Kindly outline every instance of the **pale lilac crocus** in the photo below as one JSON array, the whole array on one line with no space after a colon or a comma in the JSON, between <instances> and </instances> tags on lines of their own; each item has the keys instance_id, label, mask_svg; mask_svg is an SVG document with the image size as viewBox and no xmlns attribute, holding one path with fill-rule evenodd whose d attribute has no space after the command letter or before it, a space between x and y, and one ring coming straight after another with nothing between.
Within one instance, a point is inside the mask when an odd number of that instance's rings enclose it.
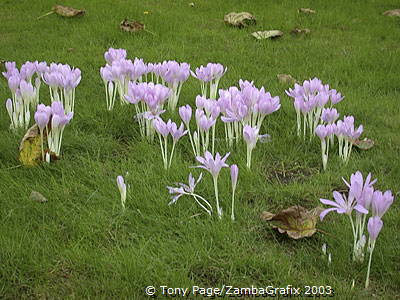
<instances>
[{"instance_id":1,"label":"pale lilac crocus","mask_svg":"<svg viewBox=\"0 0 400 300\"><path fill-rule=\"evenodd\" d=\"M195 193L195 189L198 183L201 181L203 173L202 172L196 181L194 177L193 177L191 173L189 175L188 181L188 185L181 183L177 183L177 187L173 187L167 186L168 191L171 195L171 200L168 205L171 205L176 203L178 199L185 195L192 196L195 200L198 205L203 209L211 216L213 210L211 204L206 199L199 195Z\"/></svg>"},{"instance_id":2,"label":"pale lilac crocus","mask_svg":"<svg viewBox=\"0 0 400 300\"><path fill-rule=\"evenodd\" d=\"M361 205L356 203L354 196L350 195L347 197L343 195L336 191L333 192L334 201L329 200L325 199L320 199L321 203L332 206L332 208L325 209L320 215L321 222L327 214L332 211L336 211L339 214L345 214L351 217L351 214L353 210L355 210L363 214L367 214L369 212ZM353 224L353 222L351 219L351 223Z\"/></svg>"},{"instance_id":3,"label":"pale lilac crocus","mask_svg":"<svg viewBox=\"0 0 400 300\"><path fill-rule=\"evenodd\" d=\"M172 122L171 122L169 126L169 132L171 135L173 140L173 144L170 156L169 163L169 167L171 167L172 159L174 154L175 146L178 140L182 137L187 134L188 130L184 130L184 125L182 122L179 128L177 127L176 123Z\"/></svg>"},{"instance_id":4,"label":"pale lilac crocus","mask_svg":"<svg viewBox=\"0 0 400 300\"><path fill-rule=\"evenodd\" d=\"M194 71L196 72L191 72L192 76L198 79L201 83L201 92L203 97L208 97L208 90L210 99L216 99L218 88L219 82L221 78L226 72L227 68L222 65L218 63L209 63L205 66L201 66Z\"/></svg>"},{"instance_id":5,"label":"pale lilac crocus","mask_svg":"<svg viewBox=\"0 0 400 300\"><path fill-rule=\"evenodd\" d=\"M393 196L391 191L387 189L387 191L383 193L380 191L375 191L373 195L372 202L372 215L375 216L382 218L384 214L385 214L392 204L394 200L394 196Z\"/></svg>"},{"instance_id":6,"label":"pale lilac crocus","mask_svg":"<svg viewBox=\"0 0 400 300\"><path fill-rule=\"evenodd\" d=\"M318 125L315 130L315 134L320 138L321 142L321 151L322 155L323 169L326 170L328 161L329 151L329 147L330 137L333 133L333 128L331 124L327 124L329 125Z\"/></svg>"},{"instance_id":7,"label":"pale lilac crocus","mask_svg":"<svg viewBox=\"0 0 400 300\"><path fill-rule=\"evenodd\" d=\"M192 116L192 110L191 106L187 104L188 105L182 106L179 109L179 114L181 118L185 125L188 132L189 137L192 149L193 152L195 156L197 155L196 148L194 142L194 140L191 133L190 127L190 123ZM200 155L200 153L197 154Z\"/></svg>"},{"instance_id":8,"label":"pale lilac crocus","mask_svg":"<svg viewBox=\"0 0 400 300\"><path fill-rule=\"evenodd\" d=\"M41 143L42 161L46 160L45 159L44 153L43 136L43 132L44 130L47 126L50 118L50 114L44 109L43 109L39 104L36 112L34 116L35 121L39 129L41 138Z\"/></svg>"},{"instance_id":9,"label":"pale lilac crocus","mask_svg":"<svg viewBox=\"0 0 400 300\"><path fill-rule=\"evenodd\" d=\"M117 185L120 193L121 203L121 204L123 211L125 210L125 206L127 193L127 189L126 185L124 181L124 178L120 175L118 176L117 177Z\"/></svg>"},{"instance_id":10,"label":"pale lilac crocus","mask_svg":"<svg viewBox=\"0 0 400 300\"><path fill-rule=\"evenodd\" d=\"M232 164L230 168L231 181L232 185L232 203L231 216L231 220L234 221L235 219L234 208L235 196L235 192L237 184L239 169L237 165L236 164Z\"/></svg>"},{"instance_id":11,"label":"pale lilac crocus","mask_svg":"<svg viewBox=\"0 0 400 300\"><path fill-rule=\"evenodd\" d=\"M258 139L264 137L269 136L267 135L259 135L259 128L255 127L252 127L246 124L243 128L243 137L247 145L247 168L249 169L251 168L252 152L253 150L256 146Z\"/></svg>"},{"instance_id":12,"label":"pale lilac crocus","mask_svg":"<svg viewBox=\"0 0 400 300\"><path fill-rule=\"evenodd\" d=\"M366 280L365 284L365 288L369 288L369 283L370 271L372 259L372 254L374 250L375 246L376 240L383 226L383 222L379 216L374 216L369 218L368 224L367 229L368 227L369 239L369 245L368 249L370 256L369 254L369 259L368 263Z\"/></svg>"},{"instance_id":13,"label":"pale lilac crocus","mask_svg":"<svg viewBox=\"0 0 400 300\"><path fill-rule=\"evenodd\" d=\"M230 154L229 152L223 157L217 152L214 159L213 155L210 152L206 151L204 155L204 157L198 156L196 158L197 161L201 163L201 165L195 167L200 168L207 170L212 176L213 178L215 196L216 198L216 203L218 216L221 220L222 216L222 210L219 204L218 191L218 177L220 172L222 168L226 167L230 167L225 163Z\"/></svg>"},{"instance_id":14,"label":"pale lilac crocus","mask_svg":"<svg viewBox=\"0 0 400 300\"><path fill-rule=\"evenodd\" d=\"M64 130L66 125L72 120L73 116L73 112L66 113L62 103L58 101L54 101L51 106L51 111L52 115L51 120L51 129L47 137L48 141L49 151L55 153L56 156L60 156L61 147L63 135Z\"/></svg>"}]
</instances>

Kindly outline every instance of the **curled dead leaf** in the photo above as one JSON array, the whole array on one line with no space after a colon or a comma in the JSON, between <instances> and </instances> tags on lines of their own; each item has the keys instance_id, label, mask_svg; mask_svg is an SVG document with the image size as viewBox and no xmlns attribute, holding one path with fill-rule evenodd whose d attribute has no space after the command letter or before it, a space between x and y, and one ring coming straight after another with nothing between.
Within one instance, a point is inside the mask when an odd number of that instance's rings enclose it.
<instances>
[{"instance_id":1,"label":"curled dead leaf","mask_svg":"<svg viewBox=\"0 0 400 300\"><path fill-rule=\"evenodd\" d=\"M384 12L383 15L388 16L393 16L400 17L400 9L392 9L394 10L389 10Z\"/></svg>"},{"instance_id":2,"label":"curled dead leaf","mask_svg":"<svg viewBox=\"0 0 400 300\"><path fill-rule=\"evenodd\" d=\"M270 222L273 228L277 228L280 233L287 233L288 236L294 239L298 239L311 236L317 231L316 226L320 214L323 210L323 208L319 207L309 210L301 206L296 205L283 210L275 214L268 212L264 211L261 215L262 220Z\"/></svg>"},{"instance_id":3,"label":"curled dead leaf","mask_svg":"<svg viewBox=\"0 0 400 300\"><path fill-rule=\"evenodd\" d=\"M137 32L141 31L145 29L145 25L142 23L138 21L132 20L134 21L127 20L129 19L125 19L120 23L120 27L123 31L130 32Z\"/></svg>"},{"instance_id":4,"label":"curled dead leaf","mask_svg":"<svg viewBox=\"0 0 400 300\"><path fill-rule=\"evenodd\" d=\"M307 34L311 33L311 30L307 28L301 28L295 27L291 32L292 34L297 35L303 34Z\"/></svg>"},{"instance_id":5,"label":"curled dead leaf","mask_svg":"<svg viewBox=\"0 0 400 300\"><path fill-rule=\"evenodd\" d=\"M36 191L32 191L30 195L30 199L37 202L44 203L48 201L47 198L46 198L40 193Z\"/></svg>"},{"instance_id":6,"label":"curled dead leaf","mask_svg":"<svg viewBox=\"0 0 400 300\"><path fill-rule=\"evenodd\" d=\"M41 142L40 133L37 124L35 124L29 128L24 136L21 141L19 148L19 159L21 163L25 166L31 167L36 166L42 161ZM50 156L52 161L60 159L51 151ZM47 143L47 137L44 131L43 140L44 145L48 144ZM45 153L50 151L48 149L44 149Z\"/></svg>"},{"instance_id":7,"label":"curled dead leaf","mask_svg":"<svg viewBox=\"0 0 400 300\"><path fill-rule=\"evenodd\" d=\"M353 142L353 145L362 150L367 150L373 147L374 145L374 141L372 139L364 138L365 139L361 140L358 139Z\"/></svg>"},{"instance_id":8,"label":"curled dead leaf","mask_svg":"<svg viewBox=\"0 0 400 300\"><path fill-rule=\"evenodd\" d=\"M41 160L41 143L39 130L36 124L30 127L22 139L20 144L19 151L19 159L22 164L26 166L35 166L39 164Z\"/></svg>"},{"instance_id":9,"label":"curled dead leaf","mask_svg":"<svg viewBox=\"0 0 400 300\"><path fill-rule=\"evenodd\" d=\"M56 6L53 6L52 10L57 14L64 17L71 17L82 16L87 12L84 10L76 9L71 7L59 5L54 5Z\"/></svg>"},{"instance_id":10,"label":"curled dead leaf","mask_svg":"<svg viewBox=\"0 0 400 300\"><path fill-rule=\"evenodd\" d=\"M241 12L239 13L233 12L230 13L224 16L224 22L229 25L241 28L247 26L256 24L256 18L251 14L247 12Z\"/></svg>"},{"instance_id":11,"label":"curled dead leaf","mask_svg":"<svg viewBox=\"0 0 400 300\"><path fill-rule=\"evenodd\" d=\"M278 74L277 77L280 83L290 85L295 85L293 84L298 83L298 81L289 74Z\"/></svg>"},{"instance_id":12,"label":"curled dead leaf","mask_svg":"<svg viewBox=\"0 0 400 300\"><path fill-rule=\"evenodd\" d=\"M268 31L259 31L251 33L251 35L257 39L261 40L262 39L272 39L280 37L283 35L283 32L278 30L272 30Z\"/></svg>"},{"instance_id":13,"label":"curled dead leaf","mask_svg":"<svg viewBox=\"0 0 400 300\"><path fill-rule=\"evenodd\" d=\"M310 14L315 14L316 12L316 11L309 8L299 8L298 11L299 13Z\"/></svg>"}]
</instances>

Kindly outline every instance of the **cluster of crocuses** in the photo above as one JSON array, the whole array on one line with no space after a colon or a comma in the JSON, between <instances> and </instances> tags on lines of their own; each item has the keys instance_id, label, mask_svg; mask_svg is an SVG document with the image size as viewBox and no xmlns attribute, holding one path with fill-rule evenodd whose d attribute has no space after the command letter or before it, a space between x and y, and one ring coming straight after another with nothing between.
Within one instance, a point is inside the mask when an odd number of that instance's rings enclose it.
<instances>
[{"instance_id":1,"label":"cluster of crocuses","mask_svg":"<svg viewBox=\"0 0 400 300\"><path fill-rule=\"evenodd\" d=\"M72 112L74 107L75 89L79 83L81 78L81 73L79 69L73 69L68 65L56 64L52 63L48 67L46 62L30 62L28 61L21 66L20 70L17 69L15 62L9 62L5 63L6 71L2 73L8 81L8 85L12 94L12 99L6 100L6 106L11 122L10 129L24 128L27 129L31 120L30 108L36 107L39 103L40 86L42 80L49 86L51 101L59 101L63 102L67 112Z\"/></svg>"},{"instance_id":2,"label":"cluster of crocuses","mask_svg":"<svg viewBox=\"0 0 400 300\"><path fill-rule=\"evenodd\" d=\"M339 115L336 109L324 109L322 112L321 120L327 124L319 124L315 130L316 135L321 139L321 146L323 169L326 170L328 161L329 149L334 143L334 136L336 136L338 140L338 152L340 157L344 163L348 163L353 145L353 144L361 135L363 131L363 126L361 125L356 129L354 125L354 116L344 116L344 120L339 120L335 123Z\"/></svg>"},{"instance_id":3,"label":"cluster of crocuses","mask_svg":"<svg viewBox=\"0 0 400 300\"><path fill-rule=\"evenodd\" d=\"M107 107L108 111L113 109L116 96L118 94L121 104L127 104L125 97L128 91L128 87L130 82L142 81L142 76L147 73L147 68L142 59L135 58L133 62L129 59L126 59L127 53L125 49L115 49L111 48L103 55L107 63L105 66L100 68L100 73L105 85Z\"/></svg>"},{"instance_id":4,"label":"cluster of crocuses","mask_svg":"<svg viewBox=\"0 0 400 300\"><path fill-rule=\"evenodd\" d=\"M139 124L140 130L142 137L146 136L149 140L153 140L154 132L152 121L156 119L159 119L161 114L166 111L163 108L171 92L170 89L160 84L148 83L144 82L140 83L130 82L128 86L128 91L125 97L127 102L134 104L136 111L136 118Z\"/></svg>"},{"instance_id":5,"label":"cluster of crocuses","mask_svg":"<svg viewBox=\"0 0 400 300\"><path fill-rule=\"evenodd\" d=\"M208 150L204 155L204 157L200 156L196 157L196 158L200 165L195 167L204 169L212 175L214 185L214 189L216 204L216 209L218 217L221 219L223 215L223 210L219 199L218 180L219 175L222 168L229 168L229 166L225 163L230 154L229 152L223 157L218 153L214 156ZM172 198L172 200L169 205L176 203L179 198L185 195L193 197L197 204L211 216L214 210L210 202L203 197L195 193L195 188L202 178L202 172L196 181L190 172L189 177L189 181L188 185L179 182L176 187L167 187ZM230 166L230 170L232 186L231 209L231 218L233 222L235 219L234 207L235 205L235 194L237 183L239 170L236 164Z\"/></svg>"},{"instance_id":6,"label":"cluster of crocuses","mask_svg":"<svg viewBox=\"0 0 400 300\"><path fill-rule=\"evenodd\" d=\"M321 117L323 109L329 102L331 107L344 99L344 97L334 89L330 89L329 85L324 85L319 78L314 78L303 82L303 85L295 84L294 89L289 89L286 93L288 96L294 99L294 106L297 116L297 135L300 136L303 126L303 137L305 138L307 131L310 133L310 140L312 136L314 136L316 127L321 123ZM303 116L303 122L300 120Z\"/></svg>"},{"instance_id":7,"label":"cluster of crocuses","mask_svg":"<svg viewBox=\"0 0 400 300\"><path fill-rule=\"evenodd\" d=\"M106 94L107 109L112 111L117 93L122 103L128 103L125 97L128 93L128 89L131 83L146 81L150 79L158 84L160 80L163 85L167 85L171 90L168 100L168 105L170 110L175 110L180 94L183 83L187 80L190 74L190 65L186 63L179 63L175 61L165 61L161 63L152 63L144 64L143 59L135 58L134 61L127 59L127 53L125 49L117 49L111 48L103 55L108 64L100 68L100 73L105 86Z\"/></svg>"},{"instance_id":8,"label":"cluster of crocuses","mask_svg":"<svg viewBox=\"0 0 400 300\"><path fill-rule=\"evenodd\" d=\"M224 122L225 138L229 146L233 146L234 140L237 144L243 138L247 144L247 165L250 169L251 161L251 153L260 137L264 137L268 135L259 135L263 121L266 116L278 110L280 107L279 97L272 97L270 93L265 91L263 87L259 89L254 86L253 82L239 80L240 89L236 87L231 87L227 90L219 90L219 98L216 100L212 99L208 99L202 96L197 96L196 101L196 109L195 116L197 129L192 135L190 132L190 122L192 115L192 108L188 105L179 108L179 113L188 130L193 152L197 156L208 151L211 144L212 153L214 153L215 135L215 130L218 117ZM210 130L211 132L211 142L210 141Z\"/></svg>"},{"instance_id":9,"label":"cluster of crocuses","mask_svg":"<svg viewBox=\"0 0 400 300\"><path fill-rule=\"evenodd\" d=\"M336 211L337 213L347 215L350 221L354 239L353 244L353 260L363 263L365 248L367 242L366 235L364 234L366 224L369 236L367 250L369 253L369 257L366 281L365 286L367 288L369 284L369 277L373 250L374 250L377 237L381 230L383 225L382 217L393 203L394 198L390 190L383 192L374 189L373 185L375 184L376 180L371 180L371 173L364 180L362 172L358 171L350 176L350 184L343 179L349 190L348 195L342 194L336 191L333 192L334 201L323 199L319 199L323 204L333 206L322 212L320 216L321 220L331 211ZM353 217L353 211L355 211L355 217Z\"/></svg>"},{"instance_id":10,"label":"cluster of crocuses","mask_svg":"<svg viewBox=\"0 0 400 300\"><path fill-rule=\"evenodd\" d=\"M49 86L51 102L58 101L62 103L64 108L67 113L74 112L75 102L75 90L81 80L81 72L79 68L72 68L67 64L61 64L51 63L50 66L45 68L45 71L42 75L43 81Z\"/></svg>"},{"instance_id":11,"label":"cluster of crocuses","mask_svg":"<svg viewBox=\"0 0 400 300\"><path fill-rule=\"evenodd\" d=\"M218 63L209 63L205 66L201 66L194 71L196 72L191 72L192 76L200 81L201 85L201 95L205 98L216 99L217 95L219 82L222 77L226 72L227 68L222 65Z\"/></svg>"},{"instance_id":12,"label":"cluster of crocuses","mask_svg":"<svg viewBox=\"0 0 400 300\"><path fill-rule=\"evenodd\" d=\"M61 147L64 129L66 125L70 122L73 117L73 112L66 113L64 109L63 104L59 101L53 101L50 107L43 104L39 104L35 113L34 118L40 132L41 142L42 161L50 162L51 155L60 156L61 151ZM44 135L47 139L48 151L45 151L44 144Z\"/></svg>"},{"instance_id":13,"label":"cluster of crocuses","mask_svg":"<svg viewBox=\"0 0 400 300\"><path fill-rule=\"evenodd\" d=\"M35 107L39 101L39 90L41 83L40 79L46 68L46 63L32 62L28 61L21 66L19 71L15 62L6 62L5 65L6 71L1 74L8 80L8 85L12 95L12 99L7 99L6 104L6 108L11 121L10 128L13 129L22 128L27 129L29 125L31 117L30 112L30 106ZM35 74L34 84L32 84L32 80Z\"/></svg>"}]
</instances>

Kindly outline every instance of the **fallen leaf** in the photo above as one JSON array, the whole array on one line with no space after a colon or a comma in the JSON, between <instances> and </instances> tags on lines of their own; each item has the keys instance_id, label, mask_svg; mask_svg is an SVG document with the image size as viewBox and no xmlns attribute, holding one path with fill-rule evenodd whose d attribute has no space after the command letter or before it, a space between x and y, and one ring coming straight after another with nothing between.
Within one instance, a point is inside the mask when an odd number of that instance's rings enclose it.
<instances>
[{"instance_id":1,"label":"fallen leaf","mask_svg":"<svg viewBox=\"0 0 400 300\"><path fill-rule=\"evenodd\" d=\"M278 30L271 30L269 31L259 31L251 33L251 35L257 39L261 40L262 39L273 39L279 37L281 37L283 34L283 32Z\"/></svg>"},{"instance_id":2,"label":"fallen leaf","mask_svg":"<svg viewBox=\"0 0 400 300\"><path fill-rule=\"evenodd\" d=\"M152 12L148 11L144 11L143 13L144 15L148 15Z\"/></svg>"},{"instance_id":3,"label":"fallen leaf","mask_svg":"<svg viewBox=\"0 0 400 300\"><path fill-rule=\"evenodd\" d=\"M32 191L30 195L30 199L37 202L44 203L48 201L42 194L36 191Z\"/></svg>"},{"instance_id":4,"label":"fallen leaf","mask_svg":"<svg viewBox=\"0 0 400 300\"><path fill-rule=\"evenodd\" d=\"M188 4L190 5L188 6L194 7L195 5L196 4L192 2Z\"/></svg>"},{"instance_id":5,"label":"fallen leaf","mask_svg":"<svg viewBox=\"0 0 400 300\"><path fill-rule=\"evenodd\" d=\"M145 29L145 25L142 23L138 21L130 21L126 19L125 19L120 23L120 27L123 31L130 32L137 32L141 31Z\"/></svg>"},{"instance_id":6,"label":"fallen leaf","mask_svg":"<svg viewBox=\"0 0 400 300\"><path fill-rule=\"evenodd\" d=\"M291 32L291 33L296 35L303 34L307 34L311 33L311 30L307 28L301 28L295 27Z\"/></svg>"},{"instance_id":7,"label":"fallen leaf","mask_svg":"<svg viewBox=\"0 0 400 300\"><path fill-rule=\"evenodd\" d=\"M320 214L324 209L320 207L317 207L311 210L308 210L301 206L292 206L275 214L268 212L264 211L261 216L262 219L266 221L271 222L273 228L277 228L280 233L287 233L289 237L294 239L298 239L311 236L317 231L316 226Z\"/></svg>"},{"instance_id":8,"label":"fallen leaf","mask_svg":"<svg viewBox=\"0 0 400 300\"><path fill-rule=\"evenodd\" d=\"M21 163L25 166L30 166L28 167L36 166L42 161L41 142L40 133L37 124L35 124L30 128L29 128L24 136L21 141L19 149L19 159ZM50 154L51 162L59 159L52 151ZM45 146L47 143L47 137L45 132L43 136L43 142ZM44 149L44 153L49 152L49 149Z\"/></svg>"},{"instance_id":9,"label":"fallen leaf","mask_svg":"<svg viewBox=\"0 0 400 300\"><path fill-rule=\"evenodd\" d=\"M241 28L244 27L251 25L256 24L256 18L251 14L247 12L241 12L239 13L233 12L224 16L224 22L230 25Z\"/></svg>"},{"instance_id":10,"label":"fallen leaf","mask_svg":"<svg viewBox=\"0 0 400 300\"><path fill-rule=\"evenodd\" d=\"M41 160L41 143L39 130L37 124L30 127L24 136L20 144L19 151L19 159L22 164L26 166L35 166L39 164Z\"/></svg>"},{"instance_id":11,"label":"fallen leaf","mask_svg":"<svg viewBox=\"0 0 400 300\"><path fill-rule=\"evenodd\" d=\"M315 14L316 12L316 11L309 8L299 8L298 11L300 13L311 14Z\"/></svg>"},{"instance_id":12,"label":"fallen leaf","mask_svg":"<svg viewBox=\"0 0 400 300\"><path fill-rule=\"evenodd\" d=\"M77 9L70 7L59 5L55 5L52 10L57 14L64 17L69 17L82 16L84 15L86 11L84 10Z\"/></svg>"},{"instance_id":13,"label":"fallen leaf","mask_svg":"<svg viewBox=\"0 0 400 300\"><path fill-rule=\"evenodd\" d=\"M76 50L73 48L68 48L67 50L68 52L72 52Z\"/></svg>"},{"instance_id":14,"label":"fallen leaf","mask_svg":"<svg viewBox=\"0 0 400 300\"><path fill-rule=\"evenodd\" d=\"M366 138L362 139L364 140L360 140L358 139L353 142L353 145L362 150L367 150L373 147L374 145L374 141L370 139Z\"/></svg>"},{"instance_id":15,"label":"fallen leaf","mask_svg":"<svg viewBox=\"0 0 400 300\"><path fill-rule=\"evenodd\" d=\"M395 16L400 17L400 9L396 9L392 10L389 10L384 12L383 15L388 16Z\"/></svg>"},{"instance_id":16,"label":"fallen leaf","mask_svg":"<svg viewBox=\"0 0 400 300\"><path fill-rule=\"evenodd\" d=\"M289 74L278 74L277 77L280 83L284 84L293 85L296 83L298 83L298 81Z\"/></svg>"}]
</instances>

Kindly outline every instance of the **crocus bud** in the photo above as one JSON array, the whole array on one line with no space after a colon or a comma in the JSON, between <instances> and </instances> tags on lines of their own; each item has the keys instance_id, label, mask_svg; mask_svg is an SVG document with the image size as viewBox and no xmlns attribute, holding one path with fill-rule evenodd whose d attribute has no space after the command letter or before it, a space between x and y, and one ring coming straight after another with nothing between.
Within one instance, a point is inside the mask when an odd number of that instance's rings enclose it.
<instances>
[{"instance_id":1,"label":"crocus bud","mask_svg":"<svg viewBox=\"0 0 400 300\"><path fill-rule=\"evenodd\" d=\"M186 105L179 108L179 114L182 120L185 124L189 124L190 121L192 116L192 109L190 105Z\"/></svg>"},{"instance_id":2,"label":"crocus bud","mask_svg":"<svg viewBox=\"0 0 400 300\"><path fill-rule=\"evenodd\" d=\"M49 117L45 112L37 111L34 116L35 121L38 126L41 132L44 128L45 128L49 121Z\"/></svg>"},{"instance_id":3,"label":"crocus bud","mask_svg":"<svg viewBox=\"0 0 400 300\"><path fill-rule=\"evenodd\" d=\"M375 217L370 217L368 223L368 230L371 241L375 241L381 230L383 226L383 222L379 216L373 216Z\"/></svg>"},{"instance_id":4,"label":"crocus bud","mask_svg":"<svg viewBox=\"0 0 400 300\"><path fill-rule=\"evenodd\" d=\"M11 99L7 99L6 103L6 107L7 111L10 116L11 119L13 111L12 101Z\"/></svg>"},{"instance_id":5,"label":"crocus bud","mask_svg":"<svg viewBox=\"0 0 400 300\"><path fill-rule=\"evenodd\" d=\"M232 189L235 190L236 188L238 176L239 170L238 166L236 164L232 164L234 165L231 165L230 170L232 185Z\"/></svg>"}]
</instances>

